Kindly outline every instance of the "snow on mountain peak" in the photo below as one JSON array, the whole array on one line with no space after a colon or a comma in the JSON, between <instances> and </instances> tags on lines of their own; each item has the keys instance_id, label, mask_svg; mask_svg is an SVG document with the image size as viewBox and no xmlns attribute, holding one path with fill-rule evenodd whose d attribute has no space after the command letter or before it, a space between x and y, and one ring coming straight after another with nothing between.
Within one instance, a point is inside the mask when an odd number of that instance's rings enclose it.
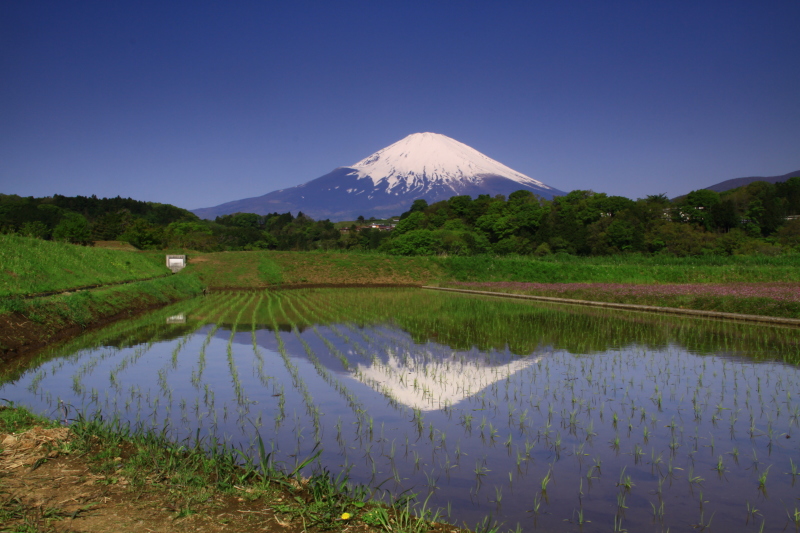
<instances>
[{"instance_id":1,"label":"snow on mountain peak","mask_svg":"<svg viewBox=\"0 0 800 533\"><path fill-rule=\"evenodd\" d=\"M411 186L416 182L426 182L429 186L436 183L443 184L462 181L476 182L486 175L502 176L525 185L548 189L552 188L543 183L518 172L460 142L441 134L427 132L412 134L356 163L350 167L356 170L359 179L369 177L375 186L384 181L390 190L399 185Z\"/></svg>"}]
</instances>

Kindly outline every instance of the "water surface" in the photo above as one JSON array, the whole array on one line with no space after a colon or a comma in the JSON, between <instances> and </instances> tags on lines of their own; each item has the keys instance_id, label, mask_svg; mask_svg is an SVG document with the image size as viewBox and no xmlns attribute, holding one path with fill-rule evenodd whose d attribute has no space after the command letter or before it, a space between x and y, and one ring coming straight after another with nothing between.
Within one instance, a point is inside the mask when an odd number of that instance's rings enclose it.
<instances>
[{"instance_id":1,"label":"water surface","mask_svg":"<svg viewBox=\"0 0 800 533\"><path fill-rule=\"evenodd\" d=\"M254 454L258 434L273 451L273 457L290 467L311 454L318 442L324 451L315 466L341 472L387 496L412 491L455 523L472 526L489 514L505 527L533 531L695 531L708 526L735 531L795 529L791 516L800 506L800 488L793 473L800 462L800 378L800 332L792 329L402 289L322 289L274 293L221 293L185 302L84 336L48 352L26 371L6 378L0 396L58 418L62 402L73 409L120 418L135 427L169 431L173 438L225 443Z\"/></svg>"}]
</instances>

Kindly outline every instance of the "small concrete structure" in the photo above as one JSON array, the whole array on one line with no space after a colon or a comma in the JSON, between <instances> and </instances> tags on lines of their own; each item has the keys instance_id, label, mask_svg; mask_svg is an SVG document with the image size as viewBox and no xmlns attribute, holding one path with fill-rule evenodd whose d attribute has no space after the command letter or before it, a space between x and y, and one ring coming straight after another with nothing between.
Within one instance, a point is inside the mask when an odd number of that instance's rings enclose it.
<instances>
[{"instance_id":1,"label":"small concrete structure","mask_svg":"<svg viewBox=\"0 0 800 533\"><path fill-rule=\"evenodd\" d=\"M181 270L186 266L186 255L166 255L166 266L171 269L174 274Z\"/></svg>"},{"instance_id":2,"label":"small concrete structure","mask_svg":"<svg viewBox=\"0 0 800 533\"><path fill-rule=\"evenodd\" d=\"M166 323L169 324L185 324L186 322L186 315L182 313L180 314L171 316L166 319Z\"/></svg>"}]
</instances>

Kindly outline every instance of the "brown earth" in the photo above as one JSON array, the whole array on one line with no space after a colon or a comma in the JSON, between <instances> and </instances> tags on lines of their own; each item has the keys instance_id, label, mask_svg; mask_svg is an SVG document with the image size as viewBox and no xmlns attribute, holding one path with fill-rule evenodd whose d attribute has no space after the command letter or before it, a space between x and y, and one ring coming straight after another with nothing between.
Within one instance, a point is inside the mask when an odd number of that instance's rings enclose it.
<instances>
[{"instance_id":1,"label":"brown earth","mask_svg":"<svg viewBox=\"0 0 800 533\"><path fill-rule=\"evenodd\" d=\"M124 311L109 315L100 317L83 326L78 324L59 321L35 321L19 313L0 314L0 364L5 372L26 364L41 350L50 345L70 339L86 331L98 329L118 320L133 317L148 311L162 307L167 304L155 304L151 302L139 301Z\"/></svg>"},{"instance_id":2,"label":"brown earth","mask_svg":"<svg viewBox=\"0 0 800 533\"><path fill-rule=\"evenodd\" d=\"M33 526L38 531L106 532L110 531L153 532L283 531L288 532L303 530L284 520L261 502L248 501L246 495L210 495L207 501L193 508L193 513L181 518L180 502L172 501L168 488L159 485L161 480L153 480L145 487L134 487L122 476L112 476L94 473L89 462L83 457L58 450L69 443L71 437L69 428L44 429L36 427L19 435L0 435L0 441L5 449L0 455L0 515L6 514L5 527ZM117 461L122 464L125 450L121 449Z\"/></svg>"},{"instance_id":3,"label":"brown earth","mask_svg":"<svg viewBox=\"0 0 800 533\"><path fill-rule=\"evenodd\" d=\"M6 361L10 358L22 355L33 351L37 351L51 344L72 338L81 333L86 331L100 328L121 319L134 317L145 312L163 307L174 302L162 303L157 303L145 298L132 301L125 310L109 315L100 316L88 323L83 325L47 317L43 320L33 320L19 313L10 313L0 314L0 361Z\"/></svg>"},{"instance_id":4,"label":"brown earth","mask_svg":"<svg viewBox=\"0 0 800 533\"><path fill-rule=\"evenodd\" d=\"M170 480L150 476L144 484L133 482L122 475L99 473L90 453L70 452L70 442L75 438L69 428L49 428L35 427L20 434L0 434L0 525L3 531L88 532L126 531L135 532L192 532L209 533L222 531L300 533L316 532L319 528L309 527L299 517L280 512L281 505L305 499L300 484L296 490L274 490L267 495L253 496L253 490L242 487L238 493L224 494L214 490L207 491L203 502L193 502L190 508L170 486ZM342 520L336 531L346 533L373 533L378 531L362 521ZM444 524L435 524L431 529L425 528L420 530L440 533L460 533L460 529ZM118 457L111 459L118 469L122 469L127 453L125 445L120 445Z\"/></svg>"},{"instance_id":5,"label":"brown earth","mask_svg":"<svg viewBox=\"0 0 800 533\"><path fill-rule=\"evenodd\" d=\"M99 248L104 248L122 250L138 252L138 249L129 243L122 241L94 241L92 246Z\"/></svg>"}]
</instances>

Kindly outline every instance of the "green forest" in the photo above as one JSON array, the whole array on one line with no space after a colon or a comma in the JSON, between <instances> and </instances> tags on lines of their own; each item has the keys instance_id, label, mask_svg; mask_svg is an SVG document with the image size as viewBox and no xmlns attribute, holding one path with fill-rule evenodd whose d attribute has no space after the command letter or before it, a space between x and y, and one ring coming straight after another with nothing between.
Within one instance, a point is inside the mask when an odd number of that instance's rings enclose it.
<instances>
[{"instance_id":1,"label":"green forest","mask_svg":"<svg viewBox=\"0 0 800 533\"><path fill-rule=\"evenodd\" d=\"M548 255L557 253L584 256L598 256L625 253L664 254L676 256L765 254L775 255L800 251L800 176L775 184L760 181L722 193L701 189L672 200L661 194L635 200L580 189L548 201L522 189L507 196L457 196L430 205L424 200L416 200L391 231L376 229L355 221L342 231L329 220L316 221L305 215L236 213L208 221L173 205L139 201L128 198L67 197L59 195L41 198L0 195L0 232L89 245L95 241L123 240L140 249L177 249L201 251L250 250L332 250L375 251L396 255Z\"/></svg>"}]
</instances>

